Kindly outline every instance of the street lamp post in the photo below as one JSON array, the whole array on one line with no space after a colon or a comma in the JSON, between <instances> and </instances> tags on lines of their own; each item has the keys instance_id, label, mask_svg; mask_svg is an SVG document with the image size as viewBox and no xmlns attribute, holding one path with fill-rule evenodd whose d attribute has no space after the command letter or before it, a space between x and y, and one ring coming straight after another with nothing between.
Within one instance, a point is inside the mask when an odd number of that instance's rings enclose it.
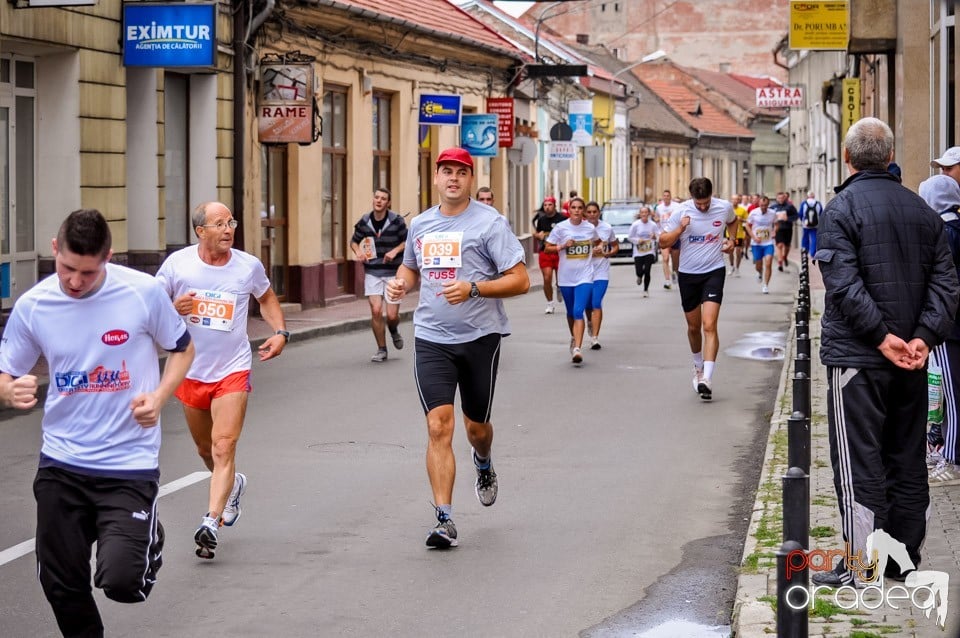
<instances>
[{"instance_id":1,"label":"street lamp post","mask_svg":"<svg viewBox=\"0 0 960 638\"><path fill-rule=\"evenodd\" d=\"M540 63L539 50L539 37L541 25L548 17L546 14L559 5L563 4L563 0L555 2L542 11L540 13L536 22L535 33L535 62L539 64ZM556 16L548 16L552 18Z\"/></svg>"}]
</instances>

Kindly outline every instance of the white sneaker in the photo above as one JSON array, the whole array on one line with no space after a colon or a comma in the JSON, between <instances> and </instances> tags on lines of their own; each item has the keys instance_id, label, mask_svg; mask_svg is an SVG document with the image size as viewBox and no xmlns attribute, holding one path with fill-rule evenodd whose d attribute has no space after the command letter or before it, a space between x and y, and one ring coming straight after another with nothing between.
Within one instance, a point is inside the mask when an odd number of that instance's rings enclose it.
<instances>
[{"instance_id":1,"label":"white sneaker","mask_svg":"<svg viewBox=\"0 0 960 638\"><path fill-rule=\"evenodd\" d=\"M762 294L768 294L769 292L768 286L765 284L764 283L761 290Z\"/></svg>"},{"instance_id":2,"label":"white sneaker","mask_svg":"<svg viewBox=\"0 0 960 638\"><path fill-rule=\"evenodd\" d=\"M649 298L649 292L645 290L644 292L643 290L643 297L645 298Z\"/></svg>"},{"instance_id":3,"label":"white sneaker","mask_svg":"<svg viewBox=\"0 0 960 638\"><path fill-rule=\"evenodd\" d=\"M554 314L555 310L555 306L553 301L549 301L551 302L547 302L544 312L544 314Z\"/></svg>"},{"instance_id":4,"label":"white sneaker","mask_svg":"<svg viewBox=\"0 0 960 638\"><path fill-rule=\"evenodd\" d=\"M582 363L582 358L581 349L574 347L572 350L572 363L578 365Z\"/></svg>"},{"instance_id":5,"label":"white sneaker","mask_svg":"<svg viewBox=\"0 0 960 638\"><path fill-rule=\"evenodd\" d=\"M597 336L591 336L591 349L594 350L600 350L602 346L601 345Z\"/></svg>"},{"instance_id":6,"label":"white sneaker","mask_svg":"<svg viewBox=\"0 0 960 638\"><path fill-rule=\"evenodd\" d=\"M697 391L702 401L712 401L712 385L710 379L702 378L698 384Z\"/></svg>"},{"instance_id":7,"label":"white sneaker","mask_svg":"<svg viewBox=\"0 0 960 638\"><path fill-rule=\"evenodd\" d=\"M703 379L703 369L695 367L694 372L692 383L694 392L699 393L699 386Z\"/></svg>"},{"instance_id":8,"label":"white sneaker","mask_svg":"<svg viewBox=\"0 0 960 638\"><path fill-rule=\"evenodd\" d=\"M246 488L247 480L244 474L237 472L235 476L234 484L225 506L221 515L223 525L228 526L232 526L239 518L241 514L240 499Z\"/></svg>"}]
</instances>

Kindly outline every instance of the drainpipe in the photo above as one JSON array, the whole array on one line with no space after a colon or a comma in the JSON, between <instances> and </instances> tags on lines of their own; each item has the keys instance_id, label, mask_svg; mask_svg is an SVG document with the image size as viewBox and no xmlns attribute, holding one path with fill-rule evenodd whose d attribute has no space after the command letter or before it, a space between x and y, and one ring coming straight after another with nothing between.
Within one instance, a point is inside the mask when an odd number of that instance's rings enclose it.
<instances>
[{"instance_id":1,"label":"drainpipe","mask_svg":"<svg viewBox=\"0 0 960 638\"><path fill-rule=\"evenodd\" d=\"M233 212L236 219L243 220L245 211L244 200L245 168L245 122L247 90L246 75L249 43L251 38L273 12L275 7L275 0L266 0L266 6L248 24L247 19L252 5L244 0L240 0L234 15L233 28L234 40L233 44L234 62L233 84L234 90L233 110L234 156L232 169L233 183L232 191L233 199ZM244 247L244 224L240 224L235 232L235 240L238 246Z\"/></svg>"}]
</instances>

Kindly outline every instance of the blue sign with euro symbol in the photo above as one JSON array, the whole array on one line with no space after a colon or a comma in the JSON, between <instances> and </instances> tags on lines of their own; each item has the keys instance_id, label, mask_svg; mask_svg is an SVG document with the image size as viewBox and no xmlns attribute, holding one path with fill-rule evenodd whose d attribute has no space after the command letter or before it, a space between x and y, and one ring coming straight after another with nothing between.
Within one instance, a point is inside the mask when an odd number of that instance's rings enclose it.
<instances>
[{"instance_id":1,"label":"blue sign with euro symbol","mask_svg":"<svg viewBox=\"0 0 960 638\"><path fill-rule=\"evenodd\" d=\"M216 46L216 4L182 3L167 5L132 3L123 3L123 65L131 67L211 67L215 66Z\"/></svg>"},{"instance_id":2,"label":"blue sign with euro symbol","mask_svg":"<svg viewBox=\"0 0 960 638\"><path fill-rule=\"evenodd\" d=\"M496 157L499 149L498 140L498 127L499 119L497 114L466 114L462 116L460 146L473 156L480 157Z\"/></svg>"},{"instance_id":3,"label":"blue sign with euro symbol","mask_svg":"<svg viewBox=\"0 0 960 638\"><path fill-rule=\"evenodd\" d=\"M442 94L438 95L421 95L419 105L419 116L418 123L426 125L459 125L461 120L462 106L461 96Z\"/></svg>"}]
</instances>

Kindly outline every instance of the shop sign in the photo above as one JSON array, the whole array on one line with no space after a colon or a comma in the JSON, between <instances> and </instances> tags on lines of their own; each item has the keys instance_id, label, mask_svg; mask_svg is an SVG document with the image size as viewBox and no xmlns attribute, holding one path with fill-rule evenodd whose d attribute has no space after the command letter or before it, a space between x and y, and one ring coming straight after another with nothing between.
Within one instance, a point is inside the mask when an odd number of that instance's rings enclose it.
<instances>
[{"instance_id":1,"label":"shop sign","mask_svg":"<svg viewBox=\"0 0 960 638\"><path fill-rule=\"evenodd\" d=\"M761 87L756 89L756 106L763 108L802 108L804 101L802 87L786 86L773 86L771 87Z\"/></svg>"},{"instance_id":2,"label":"shop sign","mask_svg":"<svg viewBox=\"0 0 960 638\"><path fill-rule=\"evenodd\" d=\"M498 140L498 116L494 114L466 114L462 117L460 146L473 156L480 157L496 157L499 151Z\"/></svg>"},{"instance_id":3,"label":"shop sign","mask_svg":"<svg viewBox=\"0 0 960 638\"><path fill-rule=\"evenodd\" d=\"M845 139L847 133L850 127L861 118L861 86L859 78L843 78L842 83L841 122L841 139Z\"/></svg>"},{"instance_id":4,"label":"shop sign","mask_svg":"<svg viewBox=\"0 0 960 638\"><path fill-rule=\"evenodd\" d=\"M498 124L499 146L509 148L513 146L514 132L514 98L504 97L502 98L487 98L487 113L498 114Z\"/></svg>"},{"instance_id":5,"label":"shop sign","mask_svg":"<svg viewBox=\"0 0 960 638\"><path fill-rule=\"evenodd\" d=\"M461 120L462 106L461 95L434 94L432 95L421 95L419 101L419 116L418 123L428 125L459 125Z\"/></svg>"},{"instance_id":6,"label":"shop sign","mask_svg":"<svg viewBox=\"0 0 960 638\"><path fill-rule=\"evenodd\" d=\"M123 3L123 64L127 66L148 67L211 67L215 66L216 44L216 4L181 3L165 5L158 4Z\"/></svg>"},{"instance_id":7,"label":"shop sign","mask_svg":"<svg viewBox=\"0 0 960 638\"><path fill-rule=\"evenodd\" d=\"M314 72L312 64L292 64L281 62L272 63L260 61L260 90L257 110L258 122L258 139L261 144L284 143L308 144L314 142L313 115L313 106Z\"/></svg>"},{"instance_id":8,"label":"shop sign","mask_svg":"<svg viewBox=\"0 0 960 638\"><path fill-rule=\"evenodd\" d=\"M849 23L848 0L790 0L789 48L807 50L846 50L848 45Z\"/></svg>"}]
</instances>

